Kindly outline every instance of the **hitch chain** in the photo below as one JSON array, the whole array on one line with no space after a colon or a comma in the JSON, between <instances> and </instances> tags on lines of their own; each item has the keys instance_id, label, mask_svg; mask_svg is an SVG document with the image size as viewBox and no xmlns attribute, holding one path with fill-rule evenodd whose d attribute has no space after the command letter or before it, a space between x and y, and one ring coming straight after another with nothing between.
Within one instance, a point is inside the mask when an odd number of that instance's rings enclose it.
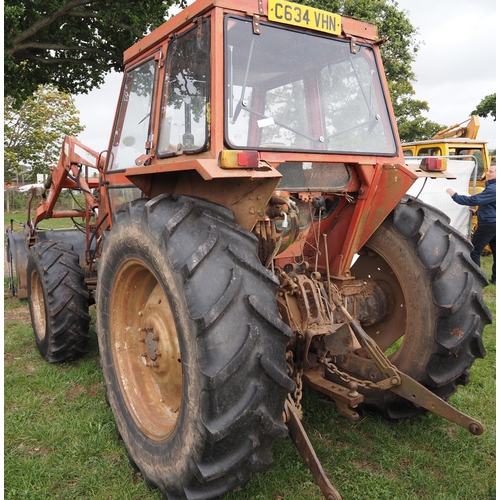
<instances>
[{"instance_id":1,"label":"hitch chain","mask_svg":"<svg viewBox=\"0 0 500 500\"><path fill-rule=\"evenodd\" d=\"M302 389L303 385L302 380L303 369L295 372L295 377L291 377L296 383L296 389L293 394L293 396L290 392L287 396L289 402L295 409L297 415L300 420L302 420L303 416L302 406L300 402L302 398Z\"/></svg>"},{"instance_id":2,"label":"hitch chain","mask_svg":"<svg viewBox=\"0 0 500 500\"><path fill-rule=\"evenodd\" d=\"M302 383L303 368L296 372L295 377L296 385L296 389L293 397L295 406L300 419L302 419L303 415L302 407L301 403L302 395L303 381Z\"/></svg>"},{"instance_id":3,"label":"hitch chain","mask_svg":"<svg viewBox=\"0 0 500 500\"><path fill-rule=\"evenodd\" d=\"M294 395L288 394L289 402L293 404L300 419L303 419L303 414L301 402L302 397L303 393L303 380L302 382L303 369L298 370L294 364L293 353L292 351L287 351L286 355L287 367L287 371L289 376L296 384L296 388L293 394Z\"/></svg>"},{"instance_id":4,"label":"hitch chain","mask_svg":"<svg viewBox=\"0 0 500 500\"><path fill-rule=\"evenodd\" d=\"M319 360L320 363L324 364L327 370L331 373L336 375L343 381L347 383L351 382L355 382L359 387L375 389L381 388L378 384L373 382L369 380L361 380L357 378L339 370L331 361L330 359L323 357L322 356Z\"/></svg>"}]
</instances>

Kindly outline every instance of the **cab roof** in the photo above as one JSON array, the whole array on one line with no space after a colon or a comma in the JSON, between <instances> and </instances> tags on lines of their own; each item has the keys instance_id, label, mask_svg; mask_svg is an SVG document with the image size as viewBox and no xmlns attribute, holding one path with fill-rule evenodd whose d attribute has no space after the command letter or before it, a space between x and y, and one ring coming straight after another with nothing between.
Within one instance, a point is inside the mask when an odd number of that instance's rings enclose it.
<instances>
[{"instance_id":1,"label":"cab roof","mask_svg":"<svg viewBox=\"0 0 500 500\"><path fill-rule=\"evenodd\" d=\"M251 16L257 15L262 16L267 16L268 10L268 0L197 0L125 51L124 54L124 64L128 64L140 55L162 42L172 33L193 22L194 19L202 15L213 7L223 8L229 11L237 12ZM342 17L342 32L345 37L356 37L366 41L378 42L378 33L375 25L357 20L349 17Z\"/></svg>"}]
</instances>

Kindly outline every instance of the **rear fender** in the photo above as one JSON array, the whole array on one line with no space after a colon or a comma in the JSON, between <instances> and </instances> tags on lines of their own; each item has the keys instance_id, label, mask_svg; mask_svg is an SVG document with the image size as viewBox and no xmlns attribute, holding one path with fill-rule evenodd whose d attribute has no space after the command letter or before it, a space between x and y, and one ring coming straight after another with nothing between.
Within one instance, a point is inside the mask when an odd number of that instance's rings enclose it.
<instances>
[{"instance_id":1,"label":"rear fender","mask_svg":"<svg viewBox=\"0 0 500 500\"><path fill-rule=\"evenodd\" d=\"M30 250L26 244L26 239L24 233L14 232L9 227L6 232L7 234L7 262L9 266L10 286L13 295L19 298L28 298L27 281L27 263ZM86 235L77 229L71 229L69 230L56 230L40 232L36 232L37 243L48 241L63 241L72 244L74 250L79 256L80 265L83 267L85 263ZM17 286L14 282L14 276L17 276Z\"/></svg>"}]
</instances>

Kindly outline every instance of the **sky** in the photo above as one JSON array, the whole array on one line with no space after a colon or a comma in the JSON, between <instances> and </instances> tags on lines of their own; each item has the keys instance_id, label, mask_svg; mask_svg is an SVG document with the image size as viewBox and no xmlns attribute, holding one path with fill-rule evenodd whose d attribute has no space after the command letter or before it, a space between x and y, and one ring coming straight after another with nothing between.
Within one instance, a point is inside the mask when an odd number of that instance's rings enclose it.
<instances>
[{"instance_id":1,"label":"sky","mask_svg":"<svg viewBox=\"0 0 500 500\"><path fill-rule=\"evenodd\" d=\"M438 123L449 126L465 121L485 96L496 92L496 4L495 0L417 0L396 0L401 10L405 10L413 26L419 30L417 37L421 47L412 67L417 79L413 84L416 99L426 101L430 109L424 116ZM80 141L98 152L107 149L120 89L122 75L114 73L107 76L102 86L86 95L76 96L75 103L80 112L80 121L87 128L79 137ZM477 139L487 141L490 149L496 149L496 122L489 117L480 119L481 125Z\"/></svg>"},{"instance_id":2,"label":"sky","mask_svg":"<svg viewBox=\"0 0 500 500\"><path fill-rule=\"evenodd\" d=\"M433 121L449 126L465 121L485 96L496 92L496 0L477 0L473 2L469 0L398 0L399 7L406 11L412 25L419 30L418 38L422 43L415 62L412 67L418 81L413 84L416 98L428 102L430 110L424 115ZM480 118L480 128L477 139L487 141L490 149L496 149L496 123L492 117Z\"/></svg>"}]
</instances>

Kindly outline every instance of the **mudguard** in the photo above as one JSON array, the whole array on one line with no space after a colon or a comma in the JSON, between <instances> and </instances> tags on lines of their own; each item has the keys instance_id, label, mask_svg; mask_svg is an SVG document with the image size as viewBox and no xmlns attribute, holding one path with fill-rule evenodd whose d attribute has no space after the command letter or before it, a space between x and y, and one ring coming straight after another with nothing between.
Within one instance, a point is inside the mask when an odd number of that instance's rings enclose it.
<instances>
[{"instance_id":1,"label":"mudguard","mask_svg":"<svg viewBox=\"0 0 500 500\"><path fill-rule=\"evenodd\" d=\"M30 251L27 247L24 233L14 232L9 228L6 230L7 236L7 243L6 254L9 271L9 287L13 296L20 298L27 298L28 294L27 285L27 263L29 252ZM36 233L38 243L46 241L64 241L73 245L73 249L79 256L81 266L85 263L86 234L77 229L70 229L68 230L57 230L41 231ZM17 284L15 278L15 277L17 277Z\"/></svg>"}]
</instances>

